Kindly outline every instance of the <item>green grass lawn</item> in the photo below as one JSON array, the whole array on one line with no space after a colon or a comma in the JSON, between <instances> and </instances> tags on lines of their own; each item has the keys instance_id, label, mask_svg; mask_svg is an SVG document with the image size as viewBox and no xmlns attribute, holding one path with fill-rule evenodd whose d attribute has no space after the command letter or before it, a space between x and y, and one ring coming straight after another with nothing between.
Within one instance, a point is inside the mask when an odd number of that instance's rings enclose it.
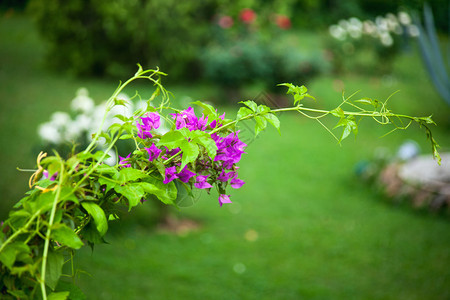
<instances>
[{"instance_id":1,"label":"green grass lawn","mask_svg":"<svg viewBox=\"0 0 450 300\"><path fill-rule=\"evenodd\" d=\"M88 299L448 299L450 295L450 236L448 218L414 210L402 205L392 205L353 175L356 162L370 158L377 147L385 147L392 152L406 139L415 139L426 153L429 149L423 132L416 127L378 139L389 130L364 122L356 139L350 137L341 147L316 123L288 114L282 114L282 136L272 128L250 143L241 163L240 176L247 183L241 189L232 191L232 204L219 208L216 195L202 194L196 204L173 212L179 219L195 220L200 226L197 230L180 235L154 230L154 205L146 203L123 220L113 225L106 238L109 244L96 246L93 254L87 246L81 250L75 266L93 275L80 274L79 282ZM0 163L2 167L0 178L1 207L0 219L5 217L8 209L27 189L28 173L18 173L15 167L32 168L38 151L36 127L57 110L67 111L78 87L86 86L95 100L107 99L117 86L116 81L86 78L78 79L48 72L42 66L42 55L45 49L29 20L23 16L0 17ZM449 149L450 139L448 132L450 111L434 90L417 56L404 54L396 62L392 80L364 75L324 76L309 83L310 92L317 97L318 105L331 108L340 102L340 91L332 88L343 84L348 94L360 89L360 95L384 100L395 91L400 90L390 101L393 108L415 115L432 115L440 125L434 132L443 149ZM195 99L213 97L214 89L201 85L166 87L179 97L188 96ZM229 113L235 108L223 108ZM149 88L138 86L148 93Z\"/></svg>"}]
</instances>

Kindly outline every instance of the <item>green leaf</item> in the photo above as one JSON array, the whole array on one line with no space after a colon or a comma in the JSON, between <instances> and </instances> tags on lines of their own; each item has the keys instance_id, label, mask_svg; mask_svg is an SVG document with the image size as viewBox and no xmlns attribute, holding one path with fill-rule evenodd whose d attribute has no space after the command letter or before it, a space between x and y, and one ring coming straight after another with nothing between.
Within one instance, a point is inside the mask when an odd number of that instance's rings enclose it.
<instances>
[{"instance_id":1,"label":"green leaf","mask_svg":"<svg viewBox=\"0 0 450 300\"><path fill-rule=\"evenodd\" d=\"M339 140L339 143L350 135L351 132L353 131L355 135L357 134L358 130L358 129L357 125L353 116L349 116L346 118L341 118L338 123L334 128L343 127L344 127L341 137Z\"/></svg>"},{"instance_id":2,"label":"green leaf","mask_svg":"<svg viewBox=\"0 0 450 300\"><path fill-rule=\"evenodd\" d=\"M86 297L78 286L71 282L63 281L65 280L60 280L56 288L55 292L70 292L69 297L70 300L86 300Z\"/></svg>"},{"instance_id":3,"label":"green leaf","mask_svg":"<svg viewBox=\"0 0 450 300\"><path fill-rule=\"evenodd\" d=\"M246 101L244 101L238 102L243 104L249 108L254 112L258 111L257 110L257 105L254 101L250 100Z\"/></svg>"},{"instance_id":4,"label":"green leaf","mask_svg":"<svg viewBox=\"0 0 450 300\"><path fill-rule=\"evenodd\" d=\"M103 131L101 131L99 135L98 134L99 138L102 138L102 136L105 140L106 144L112 143L111 142L112 140L109 134Z\"/></svg>"},{"instance_id":5,"label":"green leaf","mask_svg":"<svg viewBox=\"0 0 450 300\"><path fill-rule=\"evenodd\" d=\"M102 236L106 233L108 229L108 225L105 213L102 208L95 203L93 202L89 202L85 201L81 203L82 206L94 220L97 229L100 235Z\"/></svg>"},{"instance_id":6,"label":"green leaf","mask_svg":"<svg viewBox=\"0 0 450 300\"><path fill-rule=\"evenodd\" d=\"M54 201L55 199L55 194L51 192L48 192L44 193L40 193L36 200L34 208L33 205L34 211L41 210L43 214L44 213L51 209Z\"/></svg>"},{"instance_id":7,"label":"green leaf","mask_svg":"<svg viewBox=\"0 0 450 300\"><path fill-rule=\"evenodd\" d=\"M178 130L176 131L170 131L163 135L160 140L157 144L158 148L160 146L165 146L170 149L173 149L179 147L179 143L186 139L185 138L182 133Z\"/></svg>"},{"instance_id":8,"label":"green leaf","mask_svg":"<svg viewBox=\"0 0 450 300\"><path fill-rule=\"evenodd\" d=\"M103 151L99 150L97 151L92 155L92 159L95 161L99 161L101 158L105 153Z\"/></svg>"},{"instance_id":9,"label":"green leaf","mask_svg":"<svg viewBox=\"0 0 450 300\"><path fill-rule=\"evenodd\" d=\"M124 122L127 122L132 120L134 118L132 117L127 117L121 114L118 114L114 115L114 117Z\"/></svg>"},{"instance_id":10,"label":"green leaf","mask_svg":"<svg viewBox=\"0 0 450 300\"><path fill-rule=\"evenodd\" d=\"M160 160L156 159L151 163L157 168L157 169L161 176L164 177L165 175L165 168L166 170L165 166Z\"/></svg>"},{"instance_id":11,"label":"green leaf","mask_svg":"<svg viewBox=\"0 0 450 300\"><path fill-rule=\"evenodd\" d=\"M311 98L315 100L315 98L307 93L307 89L304 85L300 86L296 86L292 84L288 83L284 83L282 84L277 85L280 86L284 86L288 87L287 95L288 94L292 94L294 97L294 105L295 105L299 104L301 100L305 97L307 97Z\"/></svg>"},{"instance_id":12,"label":"green leaf","mask_svg":"<svg viewBox=\"0 0 450 300\"><path fill-rule=\"evenodd\" d=\"M208 104L204 103L200 101L196 101L196 102L191 103L197 105L203 108L203 114L206 116L213 116L214 119L217 119L218 117L216 109L212 106Z\"/></svg>"},{"instance_id":13,"label":"green leaf","mask_svg":"<svg viewBox=\"0 0 450 300\"><path fill-rule=\"evenodd\" d=\"M257 108L257 112L261 114L262 115L266 114L264 113L269 113L271 110L268 106L264 105L259 105Z\"/></svg>"},{"instance_id":14,"label":"green leaf","mask_svg":"<svg viewBox=\"0 0 450 300\"><path fill-rule=\"evenodd\" d=\"M9 225L13 228L19 228L23 226L27 221L31 214L27 211L23 209L19 210L10 212L9 217L9 218L7 221ZM36 211L31 211L31 213L34 213Z\"/></svg>"},{"instance_id":15,"label":"green leaf","mask_svg":"<svg viewBox=\"0 0 450 300\"><path fill-rule=\"evenodd\" d=\"M112 189L118 184L115 180L104 177L100 177L99 176L98 181L101 185L106 185L105 192L107 192Z\"/></svg>"},{"instance_id":16,"label":"green leaf","mask_svg":"<svg viewBox=\"0 0 450 300\"><path fill-rule=\"evenodd\" d=\"M67 164L69 171L68 171L69 173L73 171L77 167L80 162L80 160L77 156L73 156L69 158L66 163L68 163Z\"/></svg>"},{"instance_id":17,"label":"green leaf","mask_svg":"<svg viewBox=\"0 0 450 300\"><path fill-rule=\"evenodd\" d=\"M117 169L115 167L104 164L100 164L95 170L95 172L97 172L101 174L117 175L118 173Z\"/></svg>"},{"instance_id":18,"label":"green leaf","mask_svg":"<svg viewBox=\"0 0 450 300\"><path fill-rule=\"evenodd\" d=\"M4 265L11 270L16 260L16 257L22 253L30 253L30 249L29 248L25 243L21 242L14 242L5 246L0 254L0 262Z\"/></svg>"},{"instance_id":19,"label":"green leaf","mask_svg":"<svg viewBox=\"0 0 450 300\"><path fill-rule=\"evenodd\" d=\"M133 137L133 135L131 134L124 134L122 135L118 138L123 140L127 139L132 139Z\"/></svg>"},{"instance_id":20,"label":"green leaf","mask_svg":"<svg viewBox=\"0 0 450 300\"><path fill-rule=\"evenodd\" d=\"M303 85L301 86L297 86L290 83L281 83L283 84L278 84L278 86L284 86L288 87L288 92L287 90L286 94L303 94L307 92L307 88Z\"/></svg>"},{"instance_id":21,"label":"green leaf","mask_svg":"<svg viewBox=\"0 0 450 300\"><path fill-rule=\"evenodd\" d=\"M250 109L246 107L241 107L238 112L237 115L237 116L236 120L240 120L244 118L253 114L254 112Z\"/></svg>"},{"instance_id":22,"label":"green leaf","mask_svg":"<svg viewBox=\"0 0 450 300\"><path fill-rule=\"evenodd\" d=\"M211 137L209 134L205 133L205 135L203 136L198 137L198 142L203 146L204 146L207 152L209 157L212 159L214 159L217 153L217 146L215 142Z\"/></svg>"},{"instance_id":23,"label":"green leaf","mask_svg":"<svg viewBox=\"0 0 450 300\"><path fill-rule=\"evenodd\" d=\"M143 187L139 184L141 183L138 183L134 184L127 184L122 186L118 185L114 187L114 190L118 193L124 196L128 201L129 211L134 207L139 204L141 199L143 198L145 193Z\"/></svg>"},{"instance_id":24,"label":"green leaf","mask_svg":"<svg viewBox=\"0 0 450 300\"><path fill-rule=\"evenodd\" d=\"M199 154L199 149L197 144L192 141L190 142L186 140L183 140L180 144L179 146L183 154L182 155L182 163L180 167L181 171L186 165L187 164L196 160Z\"/></svg>"},{"instance_id":25,"label":"green leaf","mask_svg":"<svg viewBox=\"0 0 450 300\"><path fill-rule=\"evenodd\" d=\"M177 189L175 184L173 181L168 183L169 184L164 184L161 178L161 177L150 176L144 180L157 188L156 190L151 189L155 192L154 193L152 192L160 201L166 204L174 204L174 202L177 196ZM148 188L148 186L143 186L143 188Z\"/></svg>"},{"instance_id":26,"label":"green leaf","mask_svg":"<svg viewBox=\"0 0 450 300\"><path fill-rule=\"evenodd\" d=\"M94 222L90 222L81 230L80 234L88 243L93 249L93 245L96 244L104 242L103 238L100 235L98 231Z\"/></svg>"},{"instance_id":27,"label":"green leaf","mask_svg":"<svg viewBox=\"0 0 450 300\"><path fill-rule=\"evenodd\" d=\"M119 99L115 98L114 101L114 105L127 106L129 104L128 101L127 101L123 99Z\"/></svg>"},{"instance_id":28,"label":"green leaf","mask_svg":"<svg viewBox=\"0 0 450 300\"><path fill-rule=\"evenodd\" d=\"M255 136L256 136L262 131L266 128L267 124L267 123L266 119L260 116L255 116L254 120L256 121L255 128Z\"/></svg>"},{"instance_id":29,"label":"green leaf","mask_svg":"<svg viewBox=\"0 0 450 300\"><path fill-rule=\"evenodd\" d=\"M263 116L272 126L273 126L277 129L280 134L280 122L278 118L275 114L271 113L269 113Z\"/></svg>"},{"instance_id":30,"label":"green leaf","mask_svg":"<svg viewBox=\"0 0 450 300\"><path fill-rule=\"evenodd\" d=\"M50 251L48 252L47 261L46 272L45 281L46 285L50 287L53 290L55 290L62 272L62 268L64 263L64 258L61 252L57 251Z\"/></svg>"},{"instance_id":31,"label":"green leaf","mask_svg":"<svg viewBox=\"0 0 450 300\"><path fill-rule=\"evenodd\" d=\"M122 132L123 127L122 124L117 123L113 123L107 130L111 135L113 135L118 132Z\"/></svg>"},{"instance_id":32,"label":"green leaf","mask_svg":"<svg viewBox=\"0 0 450 300\"><path fill-rule=\"evenodd\" d=\"M358 100L355 100L354 102L370 105L374 106L374 108L377 108L379 104L379 101L375 99L367 98L362 98Z\"/></svg>"},{"instance_id":33,"label":"green leaf","mask_svg":"<svg viewBox=\"0 0 450 300\"><path fill-rule=\"evenodd\" d=\"M296 105L300 103L300 102L305 96L301 94L294 94L294 105Z\"/></svg>"},{"instance_id":34,"label":"green leaf","mask_svg":"<svg viewBox=\"0 0 450 300\"><path fill-rule=\"evenodd\" d=\"M48 174L49 172L48 178L51 178L53 175L61 170L61 161L55 161L48 165L47 168Z\"/></svg>"},{"instance_id":35,"label":"green leaf","mask_svg":"<svg viewBox=\"0 0 450 300\"><path fill-rule=\"evenodd\" d=\"M53 226L51 233L51 238L61 244L69 247L74 249L78 249L82 247L83 243L77 234L70 228L66 225L61 223L58 223Z\"/></svg>"},{"instance_id":36,"label":"green leaf","mask_svg":"<svg viewBox=\"0 0 450 300\"><path fill-rule=\"evenodd\" d=\"M64 300L68 299L70 292L68 291L64 291L62 292L54 292L49 295L47 299L50 300Z\"/></svg>"},{"instance_id":37,"label":"green leaf","mask_svg":"<svg viewBox=\"0 0 450 300\"><path fill-rule=\"evenodd\" d=\"M114 178L115 179L121 184L125 184L131 181L134 181L143 178L147 177L148 175L141 171L133 168L122 168Z\"/></svg>"},{"instance_id":38,"label":"green leaf","mask_svg":"<svg viewBox=\"0 0 450 300\"><path fill-rule=\"evenodd\" d=\"M78 199L73 192L71 188L67 186L63 186L61 189L60 196L60 200L61 198L62 202L71 201L75 203L79 204L79 200Z\"/></svg>"},{"instance_id":39,"label":"green leaf","mask_svg":"<svg viewBox=\"0 0 450 300\"><path fill-rule=\"evenodd\" d=\"M353 101L355 102L365 104L372 105L372 101L373 103L372 99L368 98L362 98L358 100Z\"/></svg>"},{"instance_id":40,"label":"green leaf","mask_svg":"<svg viewBox=\"0 0 450 300\"><path fill-rule=\"evenodd\" d=\"M343 108L338 107L334 109L329 112L334 116L341 118L345 118L345 114L343 110L341 109Z\"/></svg>"}]
</instances>

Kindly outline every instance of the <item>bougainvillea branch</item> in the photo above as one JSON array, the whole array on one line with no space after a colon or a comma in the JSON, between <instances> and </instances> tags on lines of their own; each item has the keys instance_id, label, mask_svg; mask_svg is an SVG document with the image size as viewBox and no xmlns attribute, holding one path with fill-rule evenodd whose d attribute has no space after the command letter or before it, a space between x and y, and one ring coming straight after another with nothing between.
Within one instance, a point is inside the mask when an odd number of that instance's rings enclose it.
<instances>
[{"instance_id":1,"label":"bougainvillea branch","mask_svg":"<svg viewBox=\"0 0 450 300\"><path fill-rule=\"evenodd\" d=\"M255 135L266 129L268 123L280 131L280 122L276 114L283 112L296 112L303 116L317 121L340 142L352 133L357 133L360 118L370 117L381 125L392 125L395 129L406 129L414 121L424 128L431 142L433 153L438 160L437 144L433 138L428 125L434 124L430 117L412 117L391 112L385 103L366 98L351 101L346 97L338 107L330 111L306 107L303 103L303 98L314 98L307 93L306 87L284 84L294 99L292 107L274 109L246 100L234 119L228 119L211 105L198 101L192 104L203 112L199 117L192 107L182 110L171 107L169 100L170 93L162 86L160 77L166 75L158 70L144 70L139 66L138 72L130 79L119 86L107 102L105 115L99 130L93 134L92 142L83 150L64 159L56 153L51 156L40 152L37 161L37 168L30 179L30 189L9 214L9 218L0 227L0 295L2 299L28 299L43 298L67 299L79 292L73 283L61 282L62 275L74 277L73 265L74 253L84 245L92 245L104 242L103 238L108 230L108 222L119 218L118 209L125 206L129 210L147 200L156 200L168 205L177 205L177 195L181 193L192 195L193 190L217 191L219 205L233 203L228 189L240 189L245 183L239 176L237 166L247 145L239 139L239 123L252 118L255 122ZM108 113L117 105L129 105L127 101L116 98L130 83L140 79L149 80L155 87L155 91L148 100L146 109L137 110L132 116L117 115L121 122L113 124L105 131L101 129ZM131 141L136 148L129 153L120 153L120 161L111 167L104 162L119 139ZM320 120L326 117L338 118L336 128L344 128L339 138ZM170 130L164 133L159 132L162 118L170 125ZM71 274L62 274L63 265L69 261L72 266ZM101 151L98 145L101 140L103 146ZM351 109L343 110L344 105ZM362 104L371 108L366 110Z\"/></svg>"}]
</instances>

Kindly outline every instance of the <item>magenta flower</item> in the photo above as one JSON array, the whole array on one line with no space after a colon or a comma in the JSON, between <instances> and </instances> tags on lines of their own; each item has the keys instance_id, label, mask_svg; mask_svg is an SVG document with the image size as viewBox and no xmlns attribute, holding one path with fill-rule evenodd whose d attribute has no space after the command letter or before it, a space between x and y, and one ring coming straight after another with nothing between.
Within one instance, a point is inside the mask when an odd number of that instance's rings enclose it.
<instances>
[{"instance_id":1,"label":"magenta flower","mask_svg":"<svg viewBox=\"0 0 450 300\"><path fill-rule=\"evenodd\" d=\"M231 171L227 173L226 174L224 169L222 169L222 171L217 178L219 180L223 182L225 182L229 180L231 178L235 177L236 175L236 173L232 171Z\"/></svg>"},{"instance_id":2,"label":"magenta flower","mask_svg":"<svg viewBox=\"0 0 450 300\"><path fill-rule=\"evenodd\" d=\"M146 117L141 117L141 119L143 123L145 126L150 128L151 126L151 129L158 129L160 126L160 117L158 113L154 112L151 112L146 114Z\"/></svg>"},{"instance_id":3,"label":"magenta flower","mask_svg":"<svg viewBox=\"0 0 450 300\"><path fill-rule=\"evenodd\" d=\"M193 108L189 106L189 108L185 110L175 114L171 114L173 118L175 121L176 129L180 129L185 127L189 129L190 131L199 129L198 128L198 119L194 112Z\"/></svg>"},{"instance_id":4,"label":"magenta flower","mask_svg":"<svg viewBox=\"0 0 450 300\"><path fill-rule=\"evenodd\" d=\"M241 141L238 137L238 132L234 132L236 133L232 133L225 137L220 137L219 135L213 134L211 136L216 143L218 148L216 157L215 157L214 161L222 161L222 167L228 169L232 169L233 165L239 162L243 153L245 153L244 149L247 145Z\"/></svg>"},{"instance_id":5,"label":"magenta flower","mask_svg":"<svg viewBox=\"0 0 450 300\"><path fill-rule=\"evenodd\" d=\"M197 175L196 180L196 182L194 184L195 187L201 189L211 188L213 186L207 182L206 179L207 179L209 175Z\"/></svg>"},{"instance_id":6,"label":"magenta flower","mask_svg":"<svg viewBox=\"0 0 450 300\"><path fill-rule=\"evenodd\" d=\"M152 138L151 130L159 128L160 124L160 117L158 113L148 113L144 116L140 118L143 124L140 124L137 120L138 136L143 139L149 138Z\"/></svg>"},{"instance_id":7,"label":"magenta flower","mask_svg":"<svg viewBox=\"0 0 450 300\"><path fill-rule=\"evenodd\" d=\"M202 116L199 120L198 118L197 125L197 130L200 130L205 131L208 124L207 125L208 121L208 116L205 117L203 113Z\"/></svg>"},{"instance_id":8,"label":"magenta flower","mask_svg":"<svg viewBox=\"0 0 450 300\"><path fill-rule=\"evenodd\" d=\"M177 174L176 173L176 168L175 166L171 166L173 167L166 168L165 173L165 178L163 182L165 184L167 184L177 178L178 178Z\"/></svg>"},{"instance_id":9,"label":"magenta flower","mask_svg":"<svg viewBox=\"0 0 450 300\"><path fill-rule=\"evenodd\" d=\"M131 153L129 154L125 157L123 157L119 156L119 166L124 167L131 167L131 165L132 164L128 163L128 159L130 158Z\"/></svg>"},{"instance_id":10,"label":"magenta flower","mask_svg":"<svg viewBox=\"0 0 450 300\"><path fill-rule=\"evenodd\" d=\"M219 201L220 206L223 207L221 206L225 203L232 203L230 199L230 196L225 194L220 194L218 199Z\"/></svg>"},{"instance_id":11,"label":"magenta flower","mask_svg":"<svg viewBox=\"0 0 450 300\"><path fill-rule=\"evenodd\" d=\"M232 187L233 188L237 189L243 187L241 186L245 184L245 182L244 181L236 177L231 179L230 183Z\"/></svg>"},{"instance_id":12,"label":"magenta flower","mask_svg":"<svg viewBox=\"0 0 450 300\"><path fill-rule=\"evenodd\" d=\"M187 183L190 179L192 177L196 175L197 174L191 171L186 167L184 167L182 171L179 173L178 174L178 180L179 178L182 182Z\"/></svg>"},{"instance_id":13,"label":"magenta flower","mask_svg":"<svg viewBox=\"0 0 450 300\"><path fill-rule=\"evenodd\" d=\"M54 181L56 178L58 174L58 172L55 172L50 178L49 175L50 175L48 171L46 170L44 170L43 173L44 178L48 179L52 181Z\"/></svg>"},{"instance_id":14,"label":"magenta flower","mask_svg":"<svg viewBox=\"0 0 450 300\"><path fill-rule=\"evenodd\" d=\"M154 143L150 146L152 147L147 148L145 147L149 155L149 159L150 163L152 161L159 156L162 151L163 150L158 149Z\"/></svg>"}]
</instances>

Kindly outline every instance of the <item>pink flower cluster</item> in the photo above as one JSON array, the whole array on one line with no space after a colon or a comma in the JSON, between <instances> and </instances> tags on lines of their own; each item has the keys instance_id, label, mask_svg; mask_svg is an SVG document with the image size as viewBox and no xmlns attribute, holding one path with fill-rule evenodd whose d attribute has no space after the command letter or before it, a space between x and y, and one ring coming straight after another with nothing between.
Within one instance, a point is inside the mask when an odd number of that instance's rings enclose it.
<instances>
[{"instance_id":1,"label":"pink flower cluster","mask_svg":"<svg viewBox=\"0 0 450 300\"><path fill-rule=\"evenodd\" d=\"M204 189L209 191L215 183L219 191L219 202L220 206L225 203L231 203L230 196L225 193L225 189L229 184L233 188L240 188L245 182L238 178L238 167L236 165L240 160L246 146L238 137L239 132L232 132L225 136L214 133L210 135L212 139L217 147L216 155L213 159L206 155L199 155L196 162L186 165L181 171L179 169L181 165L180 160L167 160L173 156L178 154L181 159L183 154L179 148L169 150L166 146L157 147L157 139L152 133L152 129L158 129L160 125L160 115L157 113L148 113L137 122L138 137L142 139L144 143L151 144L150 147L143 147L148 152L149 162L158 160L165 164L165 176L163 182L167 184L172 181L177 180L190 185L199 189ZM174 121L176 130L187 127L190 131L197 130L208 132L223 125L219 122L224 119L224 115L220 116L218 120L209 121L207 116L202 115L199 119L195 114L193 108L189 108L178 113L171 114ZM120 157L119 165L123 167L131 167L130 154L126 157Z\"/></svg>"}]
</instances>

